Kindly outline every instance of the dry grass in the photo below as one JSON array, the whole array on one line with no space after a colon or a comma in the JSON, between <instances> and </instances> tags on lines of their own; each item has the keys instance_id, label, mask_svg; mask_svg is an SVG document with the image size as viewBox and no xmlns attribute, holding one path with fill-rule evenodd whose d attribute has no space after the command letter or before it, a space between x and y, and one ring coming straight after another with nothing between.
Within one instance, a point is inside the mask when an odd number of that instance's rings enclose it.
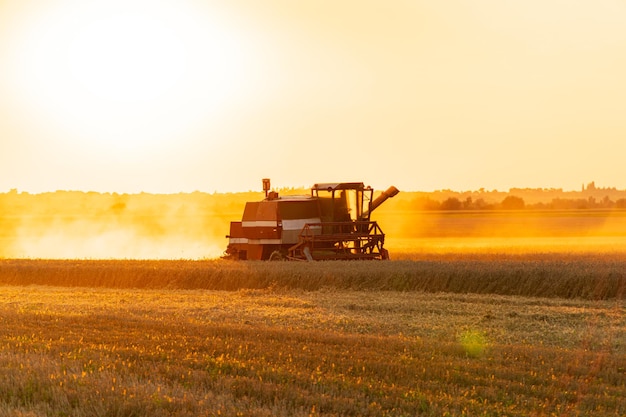
<instances>
[{"instance_id":1,"label":"dry grass","mask_svg":"<svg viewBox=\"0 0 626 417\"><path fill-rule=\"evenodd\" d=\"M405 254L405 259L391 262L320 262L316 263L282 262L241 262L217 260L201 261L116 261L0 260L0 284L19 285L47 285L83 287L197 289L226 290L279 288L314 291L326 288L349 290L418 291L512 295L536 297L581 298L594 300L626 298L626 256L621 253L589 254L527 253L509 254L495 253Z\"/></svg>"},{"instance_id":2,"label":"dry grass","mask_svg":"<svg viewBox=\"0 0 626 417\"><path fill-rule=\"evenodd\" d=\"M4 286L0 288L0 416L199 416L203 415L290 416L322 416L565 415L617 416L626 414L626 307L622 300L592 301L442 293L354 291L244 290L229 292L193 290L78 288Z\"/></svg>"}]
</instances>

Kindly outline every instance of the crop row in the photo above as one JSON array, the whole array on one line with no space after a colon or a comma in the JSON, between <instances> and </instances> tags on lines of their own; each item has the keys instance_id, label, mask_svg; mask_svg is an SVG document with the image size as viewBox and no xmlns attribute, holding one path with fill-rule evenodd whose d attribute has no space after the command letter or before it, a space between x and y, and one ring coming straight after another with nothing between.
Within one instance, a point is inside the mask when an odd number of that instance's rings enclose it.
<instances>
[{"instance_id":1,"label":"crop row","mask_svg":"<svg viewBox=\"0 0 626 417\"><path fill-rule=\"evenodd\" d=\"M229 290L274 288L312 290L327 288L350 290L448 292L588 299L624 299L626 295L626 258L622 255L549 254L521 255L432 255L419 259L384 262L237 262L221 260L194 261L72 260L0 260L0 284L17 285L45 285L79 287L192 289Z\"/></svg>"}]
</instances>

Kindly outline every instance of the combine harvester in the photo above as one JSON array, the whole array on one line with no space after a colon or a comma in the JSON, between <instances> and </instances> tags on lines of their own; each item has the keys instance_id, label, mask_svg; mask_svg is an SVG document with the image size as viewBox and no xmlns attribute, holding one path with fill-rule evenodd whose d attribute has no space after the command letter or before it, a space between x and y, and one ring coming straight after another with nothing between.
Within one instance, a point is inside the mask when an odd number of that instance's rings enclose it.
<instances>
[{"instance_id":1,"label":"combine harvester","mask_svg":"<svg viewBox=\"0 0 626 417\"><path fill-rule=\"evenodd\" d=\"M384 234L376 222L370 220L371 213L389 198L399 193L398 188L391 186L374 200L374 189L359 182L315 184L311 189L311 196L279 196L277 192L270 190L270 179L263 179L263 188L266 198L260 202L246 202L242 220L230 223L229 243L225 252L225 258L244 260L340 260L363 259L389 259L388 251L384 247Z\"/></svg>"}]
</instances>

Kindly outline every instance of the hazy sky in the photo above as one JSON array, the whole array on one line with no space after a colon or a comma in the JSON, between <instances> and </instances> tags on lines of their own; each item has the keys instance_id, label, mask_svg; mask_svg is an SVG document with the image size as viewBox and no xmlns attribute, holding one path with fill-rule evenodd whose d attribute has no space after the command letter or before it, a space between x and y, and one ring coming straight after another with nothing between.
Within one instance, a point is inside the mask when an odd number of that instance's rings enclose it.
<instances>
[{"instance_id":1,"label":"hazy sky","mask_svg":"<svg viewBox=\"0 0 626 417\"><path fill-rule=\"evenodd\" d=\"M626 0L613 0L330 1L80 0L0 0L0 192L12 189L35 192L63 189L125 192L238 191L260 188L260 178L271 177L275 186L308 186L315 182L362 181L379 189L393 184L404 190L475 190L480 188L506 190L512 187L555 187L570 190L594 180L598 186L626 187Z\"/></svg>"}]
</instances>

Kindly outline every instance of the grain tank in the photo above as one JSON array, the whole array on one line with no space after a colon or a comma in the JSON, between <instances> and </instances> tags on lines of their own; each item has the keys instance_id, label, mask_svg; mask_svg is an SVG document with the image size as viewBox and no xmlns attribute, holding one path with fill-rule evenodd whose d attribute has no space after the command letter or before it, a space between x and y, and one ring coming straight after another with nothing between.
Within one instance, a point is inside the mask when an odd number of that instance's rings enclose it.
<instances>
[{"instance_id":1,"label":"grain tank","mask_svg":"<svg viewBox=\"0 0 626 417\"><path fill-rule=\"evenodd\" d=\"M241 221L233 221L230 225L229 242L224 255L229 258L244 260L274 260L278 259L301 260L370 259L389 259L388 251L384 247L384 234L378 224L371 220L371 213L389 198L395 196L399 191L393 185L374 199L374 190L360 182L330 183L321 183L313 185L310 195L293 195L279 196L277 192L271 190L269 179L263 179L263 187L266 197L260 201L246 203Z\"/></svg>"}]
</instances>

